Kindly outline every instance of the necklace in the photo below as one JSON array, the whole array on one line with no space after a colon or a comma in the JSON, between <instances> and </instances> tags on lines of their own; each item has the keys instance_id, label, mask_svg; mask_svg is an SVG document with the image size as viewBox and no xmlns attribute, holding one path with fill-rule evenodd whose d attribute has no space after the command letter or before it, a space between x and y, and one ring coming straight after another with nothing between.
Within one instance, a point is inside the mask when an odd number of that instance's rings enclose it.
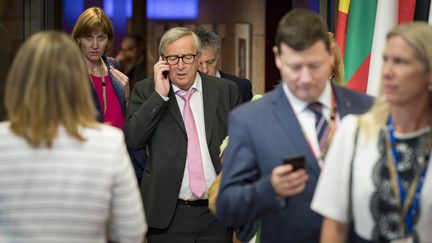
<instances>
[{"instance_id":1,"label":"necklace","mask_svg":"<svg viewBox=\"0 0 432 243\"><path fill-rule=\"evenodd\" d=\"M98 67L101 77L102 86L102 90L103 106L103 112L105 115L107 108L107 94L106 87L105 74L104 63L102 57L100 57L100 64ZM90 73L90 78L92 81L93 86L94 86L92 77Z\"/></svg>"}]
</instances>

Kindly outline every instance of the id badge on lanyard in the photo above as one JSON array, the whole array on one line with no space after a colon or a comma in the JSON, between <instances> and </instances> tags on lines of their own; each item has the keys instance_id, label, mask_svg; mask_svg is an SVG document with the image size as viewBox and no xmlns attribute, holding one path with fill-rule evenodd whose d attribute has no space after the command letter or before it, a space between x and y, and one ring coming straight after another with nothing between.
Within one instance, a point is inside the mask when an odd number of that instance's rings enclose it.
<instances>
[{"instance_id":1,"label":"id badge on lanyard","mask_svg":"<svg viewBox=\"0 0 432 243\"><path fill-rule=\"evenodd\" d=\"M402 224L405 228L409 236L414 232L414 217L417 211L420 207L420 196L427 170L430 157L429 152L431 148L431 142L428 140L432 138L429 136L425 144L423 160L420 169L420 173L418 174L407 192L403 188L401 176L397 170L397 166L400 161L400 159L396 150L396 139L394 135L394 128L391 116L389 116L387 123L388 133L388 137L386 140L386 144L388 156L388 165L393 188L396 196L399 202L399 206L401 213ZM406 242L413 242L412 236L400 239L402 241L391 241L391 243Z\"/></svg>"}]
</instances>

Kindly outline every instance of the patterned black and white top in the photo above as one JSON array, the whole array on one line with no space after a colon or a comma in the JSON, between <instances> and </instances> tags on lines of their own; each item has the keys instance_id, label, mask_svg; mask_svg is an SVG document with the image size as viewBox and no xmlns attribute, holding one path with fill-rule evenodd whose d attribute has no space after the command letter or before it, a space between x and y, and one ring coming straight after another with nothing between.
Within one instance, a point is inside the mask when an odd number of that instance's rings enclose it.
<instances>
[{"instance_id":1,"label":"patterned black and white top","mask_svg":"<svg viewBox=\"0 0 432 243\"><path fill-rule=\"evenodd\" d=\"M394 194L387 161L388 157L385 140L387 131L382 130L377 134L366 138L364 133L360 132L353 168L353 185L352 193L354 225L357 235L366 240L377 242L386 242L406 236L405 228L401 226L397 199ZM357 119L353 116L348 116L342 121L326 160L325 165L319 180L312 204L312 209L326 217L342 222L349 222L348 206L349 176L351 159L354 145L354 134L357 127ZM430 128L425 128L409 134L396 134L397 144L396 148L401 160L397 168L401 176L405 190L407 191L419 169L424 157L425 140L429 137ZM432 242L432 166L429 165L420 197L420 207L414 218L415 242Z\"/></svg>"},{"instance_id":2,"label":"patterned black and white top","mask_svg":"<svg viewBox=\"0 0 432 243\"><path fill-rule=\"evenodd\" d=\"M387 161L389 160L386 145L386 136L387 131L381 130L378 139L378 146L379 156L373 169L373 174L372 178L375 189L370 202L370 207L375 223L373 234L373 239L380 242L391 239L403 238L406 233L400 222L400 212L398 208L398 201L393 189ZM421 166L424 158L425 140L429 138L427 130L424 129L410 134L396 134L396 148L400 161L397 166L397 170L401 178L404 189L407 193L416 176L420 174ZM414 219L414 225L418 220L419 210L417 210Z\"/></svg>"}]
</instances>

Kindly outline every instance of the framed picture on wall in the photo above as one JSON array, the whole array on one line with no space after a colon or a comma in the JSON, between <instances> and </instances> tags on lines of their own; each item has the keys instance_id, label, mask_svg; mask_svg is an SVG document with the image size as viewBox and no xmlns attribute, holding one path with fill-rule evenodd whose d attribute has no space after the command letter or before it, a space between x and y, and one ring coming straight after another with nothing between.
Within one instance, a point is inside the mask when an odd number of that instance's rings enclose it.
<instances>
[{"instance_id":1,"label":"framed picture on wall","mask_svg":"<svg viewBox=\"0 0 432 243\"><path fill-rule=\"evenodd\" d=\"M237 76L245 78L250 80L251 72L251 25L247 23L236 23L235 26L235 66L235 72Z\"/></svg>"}]
</instances>

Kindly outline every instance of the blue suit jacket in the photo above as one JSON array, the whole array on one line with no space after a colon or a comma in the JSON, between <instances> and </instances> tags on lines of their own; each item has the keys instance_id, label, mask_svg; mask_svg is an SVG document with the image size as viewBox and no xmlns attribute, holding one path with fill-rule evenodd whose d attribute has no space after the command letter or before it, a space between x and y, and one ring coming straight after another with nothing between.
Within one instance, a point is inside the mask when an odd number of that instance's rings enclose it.
<instances>
[{"instance_id":1,"label":"blue suit jacket","mask_svg":"<svg viewBox=\"0 0 432 243\"><path fill-rule=\"evenodd\" d=\"M218 217L227 225L238 226L262 218L262 224L261 243L288 243L292 242L305 243L319 242L322 217L309 208L320 172L318 164L305 138L300 125L290 104L280 84L276 89L265 95L262 99L241 106L233 111L229 117L228 133L230 138L228 147L226 151L222 179L217 206ZM281 164L284 157L300 153L306 156L306 168L309 178L304 192L284 200L278 200L271 184L271 173L273 168ZM351 113L356 114L366 112L372 103L372 98L362 94L337 86L333 86L334 93L338 104L338 112L341 117Z\"/></svg>"}]
</instances>

